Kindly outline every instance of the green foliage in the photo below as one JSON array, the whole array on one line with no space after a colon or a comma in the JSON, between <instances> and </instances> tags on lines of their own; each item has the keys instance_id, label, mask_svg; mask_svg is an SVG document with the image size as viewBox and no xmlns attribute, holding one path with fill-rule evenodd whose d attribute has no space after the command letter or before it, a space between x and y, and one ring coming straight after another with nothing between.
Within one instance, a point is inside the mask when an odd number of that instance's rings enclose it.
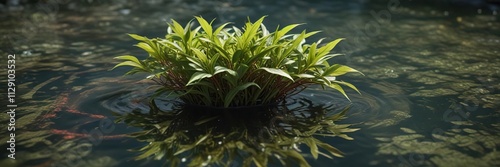
<instances>
[{"instance_id":1,"label":"green foliage","mask_svg":"<svg viewBox=\"0 0 500 167\"><path fill-rule=\"evenodd\" d=\"M254 22L247 22L244 28L240 29L235 27L227 28L228 22L216 28L200 16L195 18L200 26L193 28L191 22L184 27L174 20L168 24L167 35L163 38L148 38L133 34L129 35L140 42L136 46L146 51L150 55L142 61L131 55L115 57L123 61L114 67L127 66L134 68L126 74L133 74L139 72L144 72L152 74L148 77L163 85L163 90L176 92L185 103L202 105L223 107L253 105L274 103L302 90L308 85L317 84L335 89L348 98L341 86L347 86L357 91L356 87L346 82L336 80L336 77L352 72L359 73L359 71L344 65L337 64L329 65L328 60L340 54L330 54L330 51L343 39L338 39L321 46L322 39L309 45L305 43L306 39L319 32L309 32L303 31L299 34L287 34L300 24L289 25L281 29L277 28L275 32L269 32L263 23L264 17Z\"/></svg>"}]
</instances>

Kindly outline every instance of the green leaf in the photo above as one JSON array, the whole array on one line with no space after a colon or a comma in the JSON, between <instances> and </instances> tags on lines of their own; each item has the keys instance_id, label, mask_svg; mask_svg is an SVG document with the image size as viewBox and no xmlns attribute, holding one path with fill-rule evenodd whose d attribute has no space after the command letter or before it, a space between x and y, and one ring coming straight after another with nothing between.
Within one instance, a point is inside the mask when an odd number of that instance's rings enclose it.
<instances>
[{"instance_id":1,"label":"green leaf","mask_svg":"<svg viewBox=\"0 0 500 167\"><path fill-rule=\"evenodd\" d=\"M215 75L215 69L216 71L215 67L217 63L217 61L220 56L219 54L215 54L215 55L210 58L209 58L208 62L207 67L206 66L208 72L214 75Z\"/></svg>"},{"instance_id":2,"label":"green leaf","mask_svg":"<svg viewBox=\"0 0 500 167\"><path fill-rule=\"evenodd\" d=\"M176 49L178 50L176 51L183 51L183 49L177 44L167 40L163 40L159 41L160 44L170 49L173 49L174 50L174 48ZM173 46L171 47L169 46ZM172 47L173 47L175 47L173 48Z\"/></svg>"},{"instance_id":3,"label":"green leaf","mask_svg":"<svg viewBox=\"0 0 500 167\"><path fill-rule=\"evenodd\" d=\"M234 63L238 63L242 61L241 58L242 60L242 56L244 56L245 52L246 51L241 50L237 50L233 53L232 58L232 62Z\"/></svg>"},{"instance_id":4,"label":"green leaf","mask_svg":"<svg viewBox=\"0 0 500 167\"><path fill-rule=\"evenodd\" d=\"M214 32L214 36L212 37L216 37L216 35L219 35L222 30L229 24L231 24L229 22L227 23L225 23L218 27ZM214 39L214 41L217 40L219 39Z\"/></svg>"},{"instance_id":5,"label":"green leaf","mask_svg":"<svg viewBox=\"0 0 500 167\"><path fill-rule=\"evenodd\" d=\"M344 40L344 38L341 38L337 39L333 41L318 49L318 55L325 55L329 53L341 40Z\"/></svg>"},{"instance_id":6,"label":"green leaf","mask_svg":"<svg viewBox=\"0 0 500 167\"><path fill-rule=\"evenodd\" d=\"M294 36L294 38L291 45L290 46L286 46L286 50L285 50L283 55L286 55L282 58L279 59L284 59L285 56L291 54L292 52L292 51L296 50L296 49L300 44L306 37L306 31L302 31L302 33Z\"/></svg>"},{"instance_id":7,"label":"green leaf","mask_svg":"<svg viewBox=\"0 0 500 167\"><path fill-rule=\"evenodd\" d=\"M134 34L127 34L134 39L141 41L148 41L150 40L146 37L141 36Z\"/></svg>"},{"instance_id":8,"label":"green leaf","mask_svg":"<svg viewBox=\"0 0 500 167\"><path fill-rule=\"evenodd\" d=\"M208 36L210 39L212 36L212 34L213 32L211 24L210 24L204 19L201 17L197 17L196 15L195 19L196 18L200 25Z\"/></svg>"},{"instance_id":9,"label":"green leaf","mask_svg":"<svg viewBox=\"0 0 500 167\"><path fill-rule=\"evenodd\" d=\"M318 55L316 53L317 43L313 43L310 47L309 49L309 53L307 57L306 65L305 65L308 69L311 65L312 67L312 64L315 62L310 61L317 57L314 56Z\"/></svg>"},{"instance_id":10,"label":"green leaf","mask_svg":"<svg viewBox=\"0 0 500 167\"><path fill-rule=\"evenodd\" d=\"M259 25L261 26L262 35L264 36L268 36L270 33L264 24Z\"/></svg>"},{"instance_id":11,"label":"green leaf","mask_svg":"<svg viewBox=\"0 0 500 167\"><path fill-rule=\"evenodd\" d=\"M313 75L304 73L302 74L294 75L300 78L306 78L310 79L313 78L317 78Z\"/></svg>"},{"instance_id":12,"label":"green leaf","mask_svg":"<svg viewBox=\"0 0 500 167\"><path fill-rule=\"evenodd\" d=\"M350 67L344 65L336 64L327 68L324 72L322 76L338 76L346 74L346 73L355 72L362 74L362 73Z\"/></svg>"},{"instance_id":13,"label":"green leaf","mask_svg":"<svg viewBox=\"0 0 500 167\"><path fill-rule=\"evenodd\" d=\"M333 82L343 85L347 86L352 89L359 93L360 94L361 94L359 90L353 85L347 82L341 81L333 81Z\"/></svg>"},{"instance_id":14,"label":"green leaf","mask_svg":"<svg viewBox=\"0 0 500 167\"><path fill-rule=\"evenodd\" d=\"M190 25L191 25L191 21L189 21L186 25L184 29L185 34L182 36L183 40L184 44L185 42L186 47L192 46L191 45L192 38L194 37L194 36L197 30L198 31L201 27L196 28L194 31L192 31Z\"/></svg>"},{"instance_id":15,"label":"green leaf","mask_svg":"<svg viewBox=\"0 0 500 167\"><path fill-rule=\"evenodd\" d=\"M280 30L276 32L275 33L273 41L274 45L275 44L280 40L281 40L283 36L291 30L300 25L302 24L291 24L293 25L289 25Z\"/></svg>"},{"instance_id":16,"label":"green leaf","mask_svg":"<svg viewBox=\"0 0 500 167\"><path fill-rule=\"evenodd\" d=\"M144 50L150 54L152 55L156 55L156 51L148 44L144 42L141 42L136 45L136 46Z\"/></svg>"},{"instance_id":17,"label":"green leaf","mask_svg":"<svg viewBox=\"0 0 500 167\"><path fill-rule=\"evenodd\" d=\"M130 61L131 61L138 64L143 64L134 56L128 55L124 55L122 56L118 56L113 59L125 60Z\"/></svg>"},{"instance_id":18,"label":"green leaf","mask_svg":"<svg viewBox=\"0 0 500 167\"><path fill-rule=\"evenodd\" d=\"M192 67L196 69L201 69L205 71L203 72L209 72L204 68L207 67L203 65L203 62L202 62L198 59L190 57L186 57L187 60L192 64L194 65Z\"/></svg>"},{"instance_id":19,"label":"green leaf","mask_svg":"<svg viewBox=\"0 0 500 167\"><path fill-rule=\"evenodd\" d=\"M349 97L347 95L344 90L339 84L335 83L332 83L328 85L330 87L340 92L341 93L350 101Z\"/></svg>"},{"instance_id":20,"label":"green leaf","mask_svg":"<svg viewBox=\"0 0 500 167\"><path fill-rule=\"evenodd\" d=\"M305 34L305 38L307 38L320 32L322 31L312 31L314 32L310 32Z\"/></svg>"},{"instance_id":21,"label":"green leaf","mask_svg":"<svg viewBox=\"0 0 500 167\"><path fill-rule=\"evenodd\" d=\"M175 33L180 36L182 36L186 33L184 33L184 29L178 22L173 19L171 19L172 23L170 24L169 22L169 27L171 27L174 33Z\"/></svg>"},{"instance_id":22,"label":"green leaf","mask_svg":"<svg viewBox=\"0 0 500 167\"><path fill-rule=\"evenodd\" d=\"M208 58L206 54L195 48L192 48L192 50L198 58L199 60L200 58L201 62L206 63L208 63Z\"/></svg>"},{"instance_id":23,"label":"green leaf","mask_svg":"<svg viewBox=\"0 0 500 167\"><path fill-rule=\"evenodd\" d=\"M316 57L315 61L314 59L315 65L320 65L326 63L328 64L328 62L325 62L328 60L334 57L344 55L342 54L330 54L326 55L321 57L321 56Z\"/></svg>"},{"instance_id":24,"label":"green leaf","mask_svg":"<svg viewBox=\"0 0 500 167\"><path fill-rule=\"evenodd\" d=\"M244 64L239 64L239 66L236 66L237 78L238 80L248 71L249 67L248 65Z\"/></svg>"},{"instance_id":25,"label":"green leaf","mask_svg":"<svg viewBox=\"0 0 500 167\"><path fill-rule=\"evenodd\" d=\"M269 53L278 47L278 45L271 45L273 46L268 46L267 48L263 50L259 53L253 56L245 62L243 63L246 64L252 64L256 61L262 58Z\"/></svg>"},{"instance_id":26,"label":"green leaf","mask_svg":"<svg viewBox=\"0 0 500 167\"><path fill-rule=\"evenodd\" d=\"M246 89L251 86L255 86L259 88L260 90L260 86L257 84L253 82L247 82L247 83L240 85L230 90L226 96L224 102L224 107L229 107L233 99L237 93L245 89Z\"/></svg>"},{"instance_id":27,"label":"green leaf","mask_svg":"<svg viewBox=\"0 0 500 167\"><path fill-rule=\"evenodd\" d=\"M195 72L191 77L187 84L185 85L188 86L193 84L191 83L193 83L200 80L205 78L209 78L212 77L212 74L205 73L199 72Z\"/></svg>"},{"instance_id":28,"label":"green leaf","mask_svg":"<svg viewBox=\"0 0 500 167\"><path fill-rule=\"evenodd\" d=\"M231 57L232 55L223 48L220 45L219 47L220 42L219 44L215 42L210 41L210 43L213 43L213 45L219 54L222 55L223 58L228 61L232 61Z\"/></svg>"},{"instance_id":29,"label":"green leaf","mask_svg":"<svg viewBox=\"0 0 500 167\"><path fill-rule=\"evenodd\" d=\"M254 38L257 34L258 29L259 31L260 26L262 23L265 17L264 15L263 17L262 17L253 23L247 22L245 29L245 31L242 36L242 40L237 42L241 42L241 48L244 48L248 46L250 42L250 40Z\"/></svg>"},{"instance_id":30,"label":"green leaf","mask_svg":"<svg viewBox=\"0 0 500 167\"><path fill-rule=\"evenodd\" d=\"M112 69L114 69L121 66L130 66L138 68L144 71L148 71L146 70L145 70L144 66L140 65L142 64L137 64L136 62L130 61L124 61L126 62L122 62L113 67Z\"/></svg>"},{"instance_id":31,"label":"green leaf","mask_svg":"<svg viewBox=\"0 0 500 167\"><path fill-rule=\"evenodd\" d=\"M291 80L292 81L294 81L292 77L286 72L280 69L272 68L260 67L262 68L258 68L264 70L272 74L273 74L277 75L282 76Z\"/></svg>"},{"instance_id":32,"label":"green leaf","mask_svg":"<svg viewBox=\"0 0 500 167\"><path fill-rule=\"evenodd\" d=\"M213 75L215 75L222 72L226 72L231 75L233 76L237 76L237 75L236 71L229 69L225 67L220 66L216 66L215 69L215 71Z\"/></svg>"}]
</instances>

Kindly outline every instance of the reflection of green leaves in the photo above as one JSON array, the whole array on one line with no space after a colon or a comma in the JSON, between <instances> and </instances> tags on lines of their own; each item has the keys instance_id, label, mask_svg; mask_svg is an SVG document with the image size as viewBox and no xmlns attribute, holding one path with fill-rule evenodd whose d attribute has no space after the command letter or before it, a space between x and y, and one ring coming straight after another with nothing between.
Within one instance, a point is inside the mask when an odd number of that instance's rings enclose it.
<instances>
[{"instance_id":1,"label":"reflection of green leaves","mask_svg":"<svg viewBox=\"0 0 500 167\"><path fill-rule=\"evenodd\" d=\"M387 155L394 158L376 162L383 166L391 166L391 164L399 159L395 155L406 157L413 155L419 155L422 157L429 157L427 161L418 161L423 166L500 166L500 153L498 150L500 147L500 123L496 122L491 123L490 126L483 126L492 119L492 114L487 117L483 118L478 117L473 120L466 119L449 122L453 128L446 128L435 130L429 135L428 131L424 129L418 128L411 129L406 127L400 127L400 132L396 134L387 134L382 137L375 138L381 142L377 144L378 150L376 154ZM460 105L452 104L451 109L456 111L464 108L452 108ZM387 163L387 165L381 163Z\"/></svg>"},{"instance_id":2,"label":"reflection of green leaves","mask_svg":"<svg viewBox=\"0 0 500 167\"><path fill-rule=\"evenodd\" d=\"M417 131L407 128L402 127L400 128L403 132L411 134L415 134L416 132Z\"/></svg>"},{"instance_id":3,"label":"reflection of green leaves","mask_svg":"<svg viewBox=\"0 0 500 167\"><path fill-rule=\"evenodd\" d=\"M334 147L328 144L321 142L317 142L318 146L320 146L322 148L326 149L328 152L337 157L343 157L343 153L341 151Z\"/></svg>"},{"instance_id":4,"label":"reflection of green leaves","mask_svg":"<svg viewBox=\"0 0 500 167\"><path fill-rule=\"evenodd\" d=\"M21 134L16 135L16 138L17 144L21 145L25 147L33 147L35 144L44 143L48 145L52 144L52 142L47 139L51 135L50 131L46 130L41 130L37 131L27 131Z\"/></svg>"},{"instance_id":5,"label":"reflection of green leaves","mask_svg":"<svg viewBox=\"0 0 500 167\"><path fill-rule=\"evenodd\" d=\"M219 166L228 166L233 165L234 161L241 162L238 166L267 166L273 162L278 162L285 166L296 164L302 167L310 166L298 146L303 144L310 148L310 153L315 160L321 155L328 158L337 157L342 157L343 153L335 147L316 138L318 136L341 137L347 139L353 139L344 134L358 130L347 125L338 124L334 123L343 118L349 107L336 114L327 116L324 108L310 105L293 109L283 109L288 112L251 111L249 116L242 112L237 113L231 112L221 112L189 110L176 110L167 112L159 111L151 111L147 113L136 111L126 115L120 116L119 120L133 126L142 128L145 130L131 135L139 140L150 143L139 149L141 153L136 159L144 159L150 157L157 159L166 159L169 166L185 165L190 166L201 166L213 164ZM275 106L270 110L277 110L287 106ZM157 107L152 106L150 110L158 110ZM259 115L263 112L268 114Z\"/></svg>"},{"instance_id":6,"label":"reflection of green leaves","mask_svg":"<svg viewBox=\"0 0 500 167\"><path fill-rule=\"evenodd\" d=\"M316 143L313 139L309 138L305 138L307 139L304 139L305 144L310 148L310 151L314 159L317 159L318 157L319 152L318 147Z\"/></svg>"}]
</instances>

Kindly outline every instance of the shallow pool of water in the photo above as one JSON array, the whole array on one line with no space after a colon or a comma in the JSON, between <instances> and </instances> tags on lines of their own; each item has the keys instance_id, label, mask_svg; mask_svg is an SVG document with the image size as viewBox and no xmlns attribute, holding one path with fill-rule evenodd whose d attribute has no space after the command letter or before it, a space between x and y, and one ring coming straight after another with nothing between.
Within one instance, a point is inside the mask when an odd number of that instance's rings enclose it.
<instances>
[{"instance_id":1,"label":"shallow pool of water","mask_svg":"<svg viewBox=\"0 0 500 167\"><path fill-rule=\"evenodd\" d=\"M346 54L332 60L361 70L366 75L348 75L342 78L358 86L362 95L350 92L351 103L334 90L311 87L291 99L308 99L313 106L322 106L329 114L338 113L340 108L352 105L345 118L338 123L361 129L347 134L355 140L350 141L334 137L316 137L321 141L329 144L344 152L344 157L314 159L304 145L299 146L311 166L500 166L500 65L500 25L498 14L498 5L481 1L424 1L414 2L388 0L372 1L335 1L321 0L309 1L293 0L270 2L261 0L173 1L150 0L146 1L75 2L55 1L44 4L25 5L21 8L2 8L0 27L2 38L0 45L1 62L7 63L7 55L16 54L16 160L11 160L5 150L9 145L3 142L0 166L161 166L165 160L133 160L139 154L136 150L148 144L126 135L142 129L115 121L118 115L129 113L133 110L148 111L148 98L153 90L150 82L143 80L145 75L121 76L129 69L123 68L109 71L117 62L112 57L127 54L146 56L126 34L133 33L158 38L165 34L167 20L174 19L185 24L195 16L200 15L207 19L216 18L215 24L231 22L240 27L249 16L251 20L267 15L265 23L268 28L295 23L306 23L298 29L317 30L323 31L313 39L324 37L328 40L347 38L334 51ZM6 126L2 126L0 142L10 140ZM0 115L1 124L7 125L10 118L6 113ZM1 68L2 85L6 85L6 66ZM161 107L169 109L172 104L164 102ZM8 100L2 100L1 105L6 106ZM3 98L8 95L2 91Z\"/></svg>"}]
</instances>

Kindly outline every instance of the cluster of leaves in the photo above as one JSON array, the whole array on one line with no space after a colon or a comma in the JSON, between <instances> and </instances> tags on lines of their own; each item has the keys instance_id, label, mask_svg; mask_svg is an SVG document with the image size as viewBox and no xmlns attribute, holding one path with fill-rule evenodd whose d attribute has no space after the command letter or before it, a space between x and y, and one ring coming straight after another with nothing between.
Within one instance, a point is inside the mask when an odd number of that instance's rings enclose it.
<instances>
[{"instance_id":1,"label":"cluster of leaves","mask_svg":"<svg viewBox=\"0 0 500 167\"><path fill-rule=\"evenodd\" d=\"M200 26L193 28L191 22L183 27L174 20L168 24L167 35L163 38L149 38L133 34L129 35L140 42L136 46L144 50L149 54L148 58L141 60L134 56L128 55L115 57L123 61L114 67L129 66L134 68L126 74L141 72L151 73L149 77L164 86L159 92L169 91L179 95L180 99L189 104L223 107L245 106L274 103L302 90L310 84L318 84L336 89L348 98L341 85L346 86L358 91L356 87L347 82L336 80L336 77L351 72L360 72L347 66L338 64L329 65L328 60L341 54L330 54L330 51L343 39L337 39L321 46L321 40L310 44L305 43L307 38L319 32L318 31L310 32L303 31L299 34L287 34L300 24L288 25L281 29L277 28L275 32L270 32L263 23L264 17L252 23L248 21L242 30L236 27L226 28L229 23L224 24L216 28L212 26L213 21L209 23L201 17L195 17Z\"/></svg>"},{"instance_id":2,"label":"cluster of leaves","mask_svg":"<svg viewBox=\"0 0 500 167\"><path fill-rule=\"evenodd\" d=\"M201 111L190 111L182 108L171 111L160 111L152 105L150 113L133 112L119 117L118 122L122 121L131 126L142 128L143 131L132 134L133 138L149 143L138 150L142 153L135 159L153 158L158 160L165 159L166 166L209 166L213 165L220 166L266 166L277 163L285 166L297 164L302 167L310 166L299 147L304 144L310 148L311 154L316 160L320 154L328 158L337 157L342 157L343 153L333 146L318 139L317 136L341 137L348 140L353 140L345 134L359 129L349 128L348 124L342 125L334 123L343 118L349 107L337 114L331 115L326 114L324 106L312 106L298 107L290 110L285 106L269 108L277 112L246 112L247 115L236 118L233 114L229 119L227 115L232 113L213 112L212 114Z\"/></svg>"}]
</instances>

